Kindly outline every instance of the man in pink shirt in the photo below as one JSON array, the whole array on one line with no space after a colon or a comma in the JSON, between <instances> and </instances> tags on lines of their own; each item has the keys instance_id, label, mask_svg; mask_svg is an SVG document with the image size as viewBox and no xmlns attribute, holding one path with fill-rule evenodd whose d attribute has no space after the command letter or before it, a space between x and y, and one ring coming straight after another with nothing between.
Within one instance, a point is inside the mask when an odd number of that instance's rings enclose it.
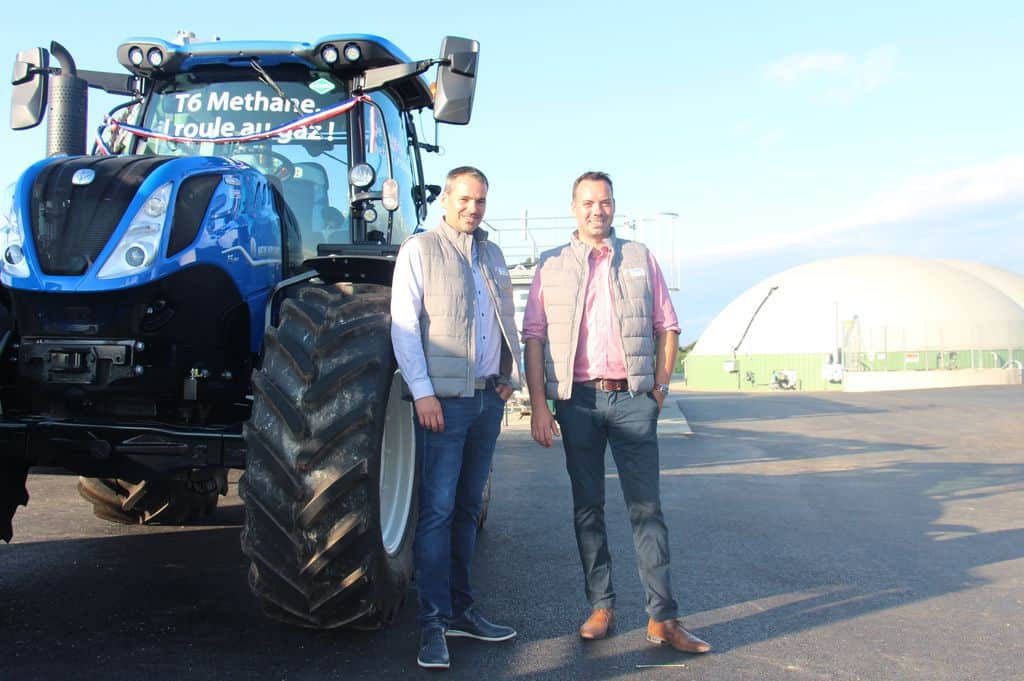
<instances>
[{"instance_id":1,"label":"man in pink shirt","mask_svg":"<svg viewBox=\"0 0 1024 681\"><path fill-rule=\"evenodd\" d=\"M670 584L668 535L660 505L657 418L667 396L678 347L678 322L663 276L653 255L642 244L618 238L611 225L614 213L613 183L607 173L590 171L580 176L573 185L572 208L578 228L567 245L543 253L532 283L523 322L527 381L532 407L531 436L546 448L561 433L574 501L574 525L591 613L578 632L586 640L605 638L613 622L615 598L604 516L605 448L610 445L631 520L641 582L646 593L647 640L690 653L706 653L711 646L682 627ZM555 416L548 407L547 399L554 400Z\"/></svg>"}]
</instances>

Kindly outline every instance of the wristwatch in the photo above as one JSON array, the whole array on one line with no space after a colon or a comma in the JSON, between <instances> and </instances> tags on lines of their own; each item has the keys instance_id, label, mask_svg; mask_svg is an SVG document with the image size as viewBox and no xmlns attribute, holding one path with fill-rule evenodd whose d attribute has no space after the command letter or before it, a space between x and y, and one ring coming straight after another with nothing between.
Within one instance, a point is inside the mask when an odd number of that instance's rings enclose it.
<instances>
[{"instance_id":1,"label":"wristwatch","mask_svg":"<svg viewBox=\"0 0 1024 681\"><path fill-rule=\"evenodd\" d=\"M665 396L669 395L670 390L670 386L667 384L658 384L654 387Z\"/></svg>"}]
</instances>

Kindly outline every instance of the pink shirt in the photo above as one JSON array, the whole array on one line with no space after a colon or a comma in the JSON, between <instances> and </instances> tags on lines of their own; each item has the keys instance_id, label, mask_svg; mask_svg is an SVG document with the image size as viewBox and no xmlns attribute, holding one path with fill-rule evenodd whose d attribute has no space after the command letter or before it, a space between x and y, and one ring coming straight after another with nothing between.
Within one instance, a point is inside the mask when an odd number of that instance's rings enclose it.
<instances>
[{"instance_id":1,"label":"pink shirt","mask_svg":"<svg viewBox=\"0 0 1024 681\"><path fill-rule=\"evenodd\" d=\"M627 377L624 362L625 358L618 319L615 313L611 288L611 250L606 244L590 250L589 259L590 268L580 326L579 337L574 363L574 382L586 381L598 378L623 379ZM653 287L653 333L655 337L666 331L679 332L678 320L662 273L652 253L647 252ZM534 276L529 294L523 321L522 337L524 342L530 339L547 340L547 321L543 301L543 289L540 276Z\"/></svg>"}]
</instances>

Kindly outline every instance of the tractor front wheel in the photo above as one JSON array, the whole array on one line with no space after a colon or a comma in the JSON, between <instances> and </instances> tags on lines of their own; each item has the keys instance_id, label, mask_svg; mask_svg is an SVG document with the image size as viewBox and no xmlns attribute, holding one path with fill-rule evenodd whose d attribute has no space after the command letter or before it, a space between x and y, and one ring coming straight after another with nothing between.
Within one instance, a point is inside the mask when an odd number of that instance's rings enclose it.
<instances>
[{"instance_id":1,"label":"tractor front wheel","mask_svg":"<svg viewBox=\"0 0 1024 681\"><path fill-rule=\"evenodd\" d=\"M244 428L248 462L239 487L246 511L241 547L250 559L249 584L268 616L296 625L321 629L345 626L376 628L389 624L403 603L412 571L412 546L416 521L416 461L411 402L401 398L402 379L395 367L390 340L390 288L365 284L301 285L281 306L278 325L267 332L261 366L254 374L253 415Z\"/></svg>"}]
</instances>

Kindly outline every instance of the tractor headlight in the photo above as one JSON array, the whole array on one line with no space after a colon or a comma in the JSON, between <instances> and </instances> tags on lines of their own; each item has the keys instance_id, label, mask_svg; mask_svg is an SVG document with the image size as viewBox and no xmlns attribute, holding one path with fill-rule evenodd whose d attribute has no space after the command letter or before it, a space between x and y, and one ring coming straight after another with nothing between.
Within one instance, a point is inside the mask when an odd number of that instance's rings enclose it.
<instances>
[{"instance_id":1,"label":"tractor headlight","mask_svg":"<svg viewBox=\"0 0 1024 681\"><path fill-rule=\"evenodd\" d=\"M96 277L106 279L138 274L152 266L158 252L166 224L172 183L165 183L149 196L135 215L124 234Z\"/></svg>"},{"instance_id":2,"label":"tractor headlight","mask_svg":"<svg viewBox=\"0 0 1024 681\"><path fill-rule=\"evenodd\" d=\"M169 189L170 185L164 185L169 188L165 193L159 190L147 199L143 206L143 212L148 216L154 218L159 218L166 214L167 208L167 200L169 193Z\"/></svg>"},{"instance_id":3,"label":"tractor headlight","mask_svg":"<svg viewBox=\"0 0 1024 681\"><path fill-rule=\"evenodd\" d=\"M18 265L24 261L24 254L20 245L16 244L11 244L4 250L4 258L7 263L11 265Z\"/></svg>"},{"instance_id":4,"label":"tractor headlight","mask_svg":"<svg viewBox=\"0 0 1024 681\"><path fill-rule=\"evenodd\" d=\"M4 273L12 277L24 278L29 276L28 264L24 255L23 246L25 238L23 230L17 218L14 202L15 185L11 184L4 191L0 200L3 212L0 218L0 264Z\"/></svg>"},{"instance_id":5,"label":"tractor headlight","mask_svg":"<svg viewBox=\"0 0 1024 681\"><path fill-rule=\"evenodd\" d=\"M354 63L360 60L362 56L362 51L358 44L354 43L349 43L344 46L343 51L345 59L350 63Z\"/></svg>"},{"instance_id":6,"label":"tractor headlight","mask_svg":"<svg viewBox=\"0 0 1024 681\"><path fill-rule=\"evenodd\" d=\"M361 163L352 167L349 173L349 181L355 187L361 189L365 189L373 185L376 178L375 172L370 164Z\"/></svg>"},{"instance_id":7,"label":"tractor headlight","mask_svg":"<svg viewBox=\"0 0 1024 681\"><path fill-rule=\"evenodd\" d=\"M328 44L321 49L321 57L324 62L329 65L335 64L339 59L340 56L338 50L334 45Z\"/></svg>"},{"instance_id":8,"label":"tractor headlight","mask_svg":"<svg viewBox=\"0 0 1024 681\"><path fill-rule=\"evenodd\" d=\"M143 266L148 258L148 255L145 247L139 244L134 244L125 251L124 260L131 267L139 268Z\"/></svg>"}]
</instances>

